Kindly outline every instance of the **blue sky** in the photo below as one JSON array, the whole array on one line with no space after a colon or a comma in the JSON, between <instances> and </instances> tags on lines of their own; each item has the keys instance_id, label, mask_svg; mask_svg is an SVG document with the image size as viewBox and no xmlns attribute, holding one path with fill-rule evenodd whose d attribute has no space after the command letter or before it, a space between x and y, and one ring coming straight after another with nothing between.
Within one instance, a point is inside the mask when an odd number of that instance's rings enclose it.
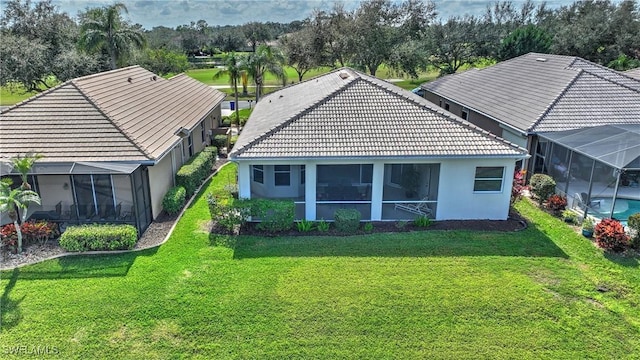
<instances>
[{"instance_id":1,"label":"blue sky","mask_svg":"<svg viewBox=\"0 0 640 360\"><path fill-rule=\"evenodd\" d=\"M286 22L305 19L315 8L324 9L330 9L333 1L317 0L269 0L255 1L233 0L120 0L127 6L129 13L126 17L134 23L139 23L148 29L159 25L173 27L203 19L210 25L235 25L253 21L261 21ZM472 14L477 15L482 14L487 5L495 2L484 0L435 0L439 15L444 18L454 15ZM102 6L114 3L114 0L53 0L53 2L70 15L75 16L80 11L90 7ZM547 0L547 4L551 7L556 7L574 2L570 0ZM343 2L349 10L358 7L359 0L348 0ZM518 6L524 0L512 0ZM534 0L537 3L543 2Z\"/></svg>"}]
</instances>

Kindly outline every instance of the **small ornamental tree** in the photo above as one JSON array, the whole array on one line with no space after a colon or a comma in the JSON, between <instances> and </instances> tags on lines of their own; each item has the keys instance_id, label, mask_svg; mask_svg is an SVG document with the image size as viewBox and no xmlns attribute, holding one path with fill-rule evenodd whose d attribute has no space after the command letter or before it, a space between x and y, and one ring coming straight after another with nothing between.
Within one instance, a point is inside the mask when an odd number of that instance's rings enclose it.
<instances>
[{"instance_id":1,"label":"small ornamental tree","mask_svg":"<svg viewBox=\"0 0 640 360\"><path fill-rule=\"evenodd\" d=\"M517 200L522 199L523 191L527 188L525 184L526 180L526 170L516 170L514 174L512 189L511 200L511 204L514 204Z\"/></svg>"},{"instance_id":2,"label":"small ornamental tree","mask_svg":"<svg viewBox=\"0 0 640 360\"><path fill-rule=\"evenodd\" d=\"M597 245L605 250L617 252L625 249L629 245L630 239L626 234L622 225L619 221L612 219L604 219L595 226L595 237Z\"/></svg>"},{"instance_id":3,"label":"small ornamental tree","mask_svg":"<svg viewBox=\"0 0 640 360\"><path fill-rule=\"evenodd\" d=\"M545 174L534 174L530 180L530 185L532 193L536 196L539 201L540 205L542 206L544 200L549 198L555 191L556 182L549 176Z\"/></svg>"},{"instance_id":4,"label":"small ornamental tree","mask_svg":"<svg viewBox=\"0 0 640 360\"><path fill-rule=\"evenodd\" d=\"M565 210L567 204L567 200L566 197L556 194L550 196L547 200L547 209L548 209L554 213L555 215L559 215L563 210Z\"/></svg>"}]
</instances>

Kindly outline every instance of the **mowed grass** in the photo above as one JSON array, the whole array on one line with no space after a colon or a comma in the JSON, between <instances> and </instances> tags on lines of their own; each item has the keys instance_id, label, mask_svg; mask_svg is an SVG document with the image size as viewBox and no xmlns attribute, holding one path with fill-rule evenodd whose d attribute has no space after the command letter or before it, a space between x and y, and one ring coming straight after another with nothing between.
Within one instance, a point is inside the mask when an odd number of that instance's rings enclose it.
<instances>
[{"instance_id":1,"label":"mowed grass","mask_svg":"<svg viewBox=\"0 0 640 360\"><path fill-rule=\"evenodd\" d=\"M37 94L36 92L26 92L23 90L19 90L4 86L5 87L0 87L0 106L10 106L20 102L29 98Z\"/></svg>"},{"instance_id":2,"label":"mowed grass","mask_svg":"<svg viewBox=\"0 0 640 360\"><path fill-rule=\"evenodd\" d=\"M4 358L21 358L25 354L12 356L7 350L20 345L56 348L52 358L110 359L223 358L415 358L474 359L478 358L633 359L640 353L640 272L637 259L607 256L560 221L545 214L525 200L517 204L518 210L532 221L528 229L517 233L454 231L436 231L344 237L248 237L210 236L206 230L209 216L205 197L201 193L179 222L170 240L158 249L121 255L67 257L3 273L0 281L2 320L0 338ZM235 165L225 166L206 187L205 193L235 179Z\"/></svg>"}]
</instances>

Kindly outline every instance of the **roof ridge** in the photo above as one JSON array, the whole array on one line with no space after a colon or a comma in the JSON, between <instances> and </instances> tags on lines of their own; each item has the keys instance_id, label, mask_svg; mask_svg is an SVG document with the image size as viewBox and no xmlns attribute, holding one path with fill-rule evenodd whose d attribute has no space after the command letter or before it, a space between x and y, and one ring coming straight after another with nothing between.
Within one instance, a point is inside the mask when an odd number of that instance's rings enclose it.
<instances>
[{"instance_id":1,"label":"roof ridge","mask_svg":"<svg viewBox=\"0 0 640 360\"><path fill-rule=\"evenodd\" d=\"M87 75L80 77L75 78L69 81L74 81L90 79L95 77L102 76L127 70L130 70L134 68L141 68L149 72L152 72L150 71L145 69L139 65L133 65L125 67L114 69L106 71Z\"/></svg>"},{"instance_id":2,"label":"roof ridge","mask_svg":"<svg viewBox=\"0 0 640 360\"><path fill-rule=\"evenodd\" d=\"M576 74L573 78L562 90L553 100L546 108L543 112L536 120L526 131L531 132L534 128L540 124L540 123L558 102L566 93L569 89L577 80L579 78L587 71L579 68Z\"/></svg>"},{"instance_id":3,"label":"roof ridge","mask_svg":"<svg viewBox=\"0 0 640 360\"><path fill-rule=\"evenodd\" d=\"M14 109L25 104L33 101L47 94L59 89L60 88L72 82L72 80L68 80L51 88L49 88L44 91L38 93L7 108L1 111L0 110L0 114L4 114L4 113Z\"/></svg>"},{"instance_id":4,"label":"roof ridge","mask_svg":"<svg viewBox=\"0 0 640 360\"><path fill-rule=\"evenodd\" d=\"M339 93L342 92L358 80L363 78L356 71L356 75L353 80L338 88L327 96L317 101L284 121L276 126L270 129L251 140L241 147L233 150L235 155L239 155L243 153L263 139L272 135L290 124L312 110L332 99ZM324 76L345 68L340 68L320 76ZM270 94L275 94L283 89L277 91ZM308 81L317 77L306 80ZM301 84L298 83L294 85Z\"/></svg>"},{"instance_id":5,"label":"roof ridge","mask_svg":"<svg viewBox=\"0 0 640 360\"><path fill-rule=\"evenodd\" d=\"M351 68L344 66L330 71L326 73L320 74L299 82L297 83L292 83L288 84L285 86L280 88L276 91L262 95L261 94L261 99L267 98L273 94L278 92L300 84L306 83L319 78L330 75L331 74L336 73L341 70L350 70L358 75L360 74L355 70Z\"/></svg>"},{"instance_id":6,"label":"roof ridge","mask_svg":"<svg viewBox=\"0 0 640 360\"><path fill-rule=\"evenodd\" d=\"M599 78L609 82L636 92L640 93L640 80L629 76L621 72L615 70L592 62L581 58L577 57L575 61L570 65L570 67L574 66L575 62L580 61L586 62L590 65L595 66L612 73L623 77L627 79L638 83L639 87L637 88L633 88L625 84L620 83L611 79L606 78L598 74L592 72L586 69L581 69L591 75Z\"/></svg>"},{"instance_id":7,"label":"roof ridge","mask_svg":"<svg viewBox=\"0 0 640 360\"><path fill-rule=\"evenodd\" d=\"M148 159L153 160L147 149L136 141L134 139L131 134L126 131L120 127L108 113L107 111L102 109L99 105L96 100L89 95L77 84L72 80L70 82L79 92L82 96L86 98L89 103L109 121L115 128L119 132L137 149Z\"/></svg>"}]
</instances>

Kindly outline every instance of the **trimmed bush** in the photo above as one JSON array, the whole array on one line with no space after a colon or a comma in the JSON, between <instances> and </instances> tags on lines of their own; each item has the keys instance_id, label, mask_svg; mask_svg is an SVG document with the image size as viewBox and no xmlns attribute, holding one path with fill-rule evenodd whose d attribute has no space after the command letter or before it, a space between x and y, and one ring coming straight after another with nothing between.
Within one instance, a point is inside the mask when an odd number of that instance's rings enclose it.
<instances>
[{"instance_id":1,"label":"trimmed bush","mask_svg":"<svg viewBox=\"0 0 640 360\"><path fill-rule=\"evenodd\" d=\"M227 145L227 135L215 135L213 139L213 145L219 149L225 148Z\"/></svg>"},{"instance_id":2,"label":"trimmed bush","mask_svg":"<svg viewBox=\"0 0 640 360\"><path fill-rule=\"evenodd\" d=\"M168 214L173 215L179 213L185 203L186 199L186 191L184 187L180 186L176 186L168 190L163 199L162 204L163 208Z\"/></svg>"},{"instance_id":3,"label":"trimmed bush","mask_svg":"<svg viewBox=\"0 0 640 360\"><path fill-rule=\"evenodd\" d=\"M221 192L215 193L207 193L207 201L212 220L220 226L230 232L234 232L239 227L245 223L250 214L250 208L246 201L234 199L229 193Z\"/></svg>"},{"instance_id":4,"label":"trimmed bush","mask_svg":"<svg viewBox=\"0 0 640 360\"><path fill-rule=\"evenodd\" d=\"M186 197L191 197L194 193L198 186L200 186L204 180L210 173L216 158L217 148L213 147L207 147L196 155L179 169L176 175L176 186L183 186L186 192Z\"/></svg>"},{"instance_id":5,"label":"trimmed bush","mask_svg":"<svg viewBox=\"0 0 640 360\"><path fill-rule=\"evenodd\" d=\"M629 238L626 234L622 225L619 221L611 219L604 219L595 226L595 239L598 246L606 250L615 251L623 251L629 244Z\"/></svg>"},{"instance_id":6,"label":"trimmed bush","mask_svg":"<svg viewBox=\"0 0 640 360\"><path fill-rule=\"evenodd\" d=\"M337 230L341 232L348 233L355 233L359 229L361 217L361 213L356 209L337 209L334 214L335 225Z\"/></svg>"},{"instance_id":7,"label":"trimmed bush","mask_svg":"<svg viewBox=\"0 0 640 360\"><path fill-rule=\"evenodd\" d=\"M541 203L555 193L556 182L549 176L545 174L535 174L531 177L530 182L531 192L535 195L540 202Z\"/></svg>"},{"instance_id":8,"label":"trimmed bush","mask_svg":"<svg viewBox=\"0 0 640 360\"><path fill-rule=\"evenodd\" d=\"M60 238L60 246L68 251L86 251L109 250L118 250L133 249L137 241L137 231L135 227L131 225L102 225L94 224L92 225L71 226L67 228Z\"/></svg>"},{"instance_id":9,"label":"trimmed bush","mask_svg":"<svg viewBox=\"0 0 640 360\"><path fill-rule=\"evenodd\" d=\"M294 223L295 213L295 204L293 200L252 199L254 200L244 200L250 203L251 212L251 216L261 220L256 226L257 229L269 232L278 232L287 231L291 229Z\"/></svg>"}]
</instances>

